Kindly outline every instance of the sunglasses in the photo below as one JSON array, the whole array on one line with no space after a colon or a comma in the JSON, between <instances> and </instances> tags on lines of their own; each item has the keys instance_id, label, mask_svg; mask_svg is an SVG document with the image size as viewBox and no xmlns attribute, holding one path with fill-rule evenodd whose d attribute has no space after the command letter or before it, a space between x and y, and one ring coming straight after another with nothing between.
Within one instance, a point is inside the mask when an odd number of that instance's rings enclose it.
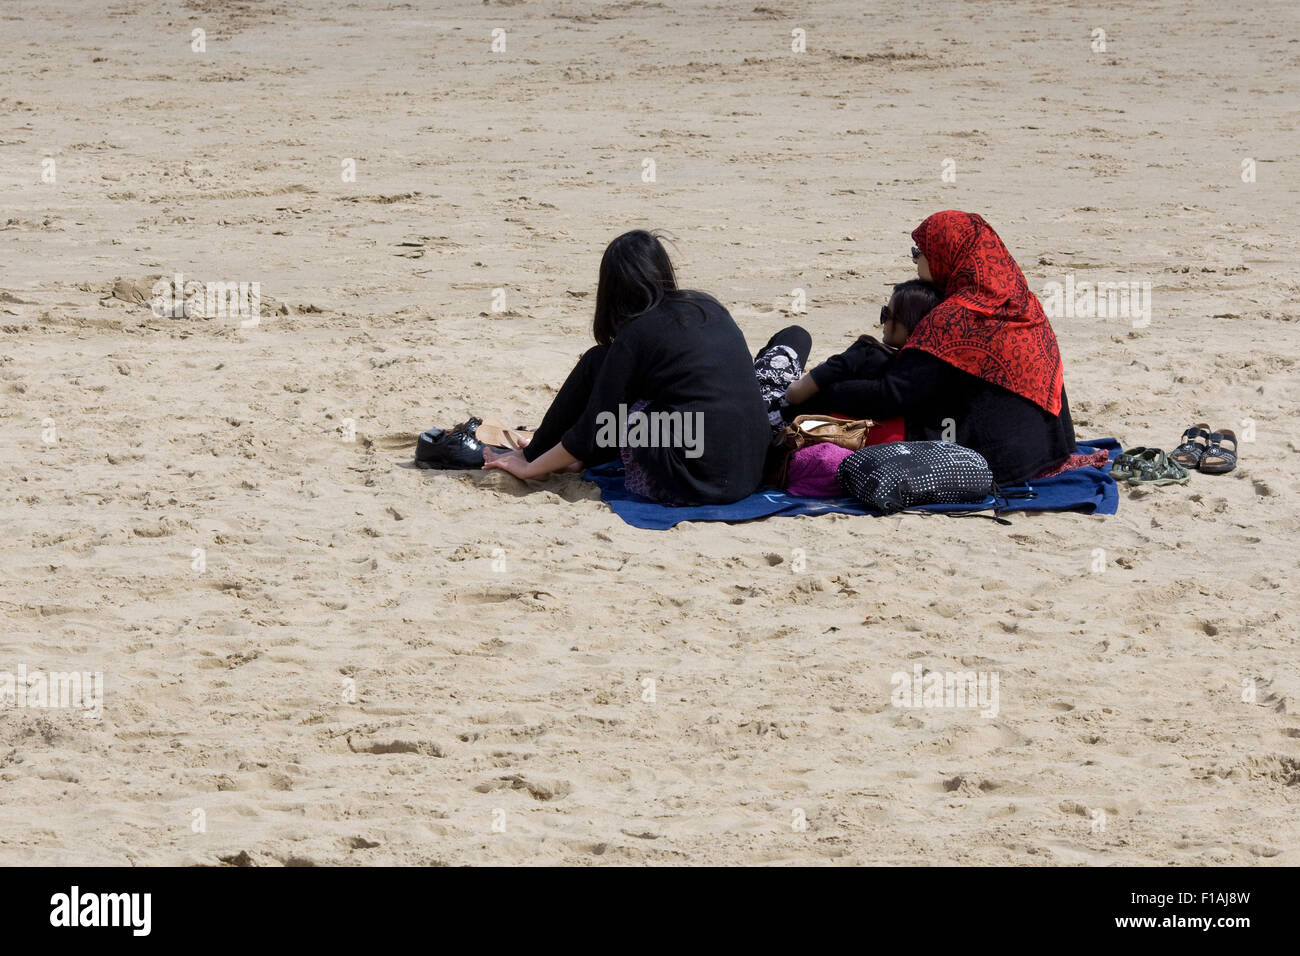
<instances>
[{"instance_id":1,"label":"sunglasses","mask_svg":"<svg viewBox=\"0 0 1300 956\"><path fill-rule=\"evenodd\" d=\"M880 324L883 325L893 317L888 306L881 306L880 319Z\"/></svg>"},{"instance_id":2,"label":"sunglasses","mask_svg":"<svg viewBox=\"0 0 1300 956\"><path fill-rule=\"evenodd\" d=\"M914 262L920 258L923 254L922 250L917 247L913 246L911 249L911 257Z\"/></svg>"}]
</instances>

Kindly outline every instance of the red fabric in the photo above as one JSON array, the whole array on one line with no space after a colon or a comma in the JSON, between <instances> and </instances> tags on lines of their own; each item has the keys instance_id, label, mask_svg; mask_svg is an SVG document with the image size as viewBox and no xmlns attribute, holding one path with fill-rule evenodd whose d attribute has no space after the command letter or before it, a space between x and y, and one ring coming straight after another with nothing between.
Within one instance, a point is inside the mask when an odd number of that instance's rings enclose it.
<instances>
[{"instance_id":1,"label":"red fabric","mask_svg":"<svg viewBox=\"0 0 1300 956\"><path fill-rule=\"evenodd\" d=\"M925 254L934 281L943 292L944 300L918 323L903 348L917 348L983 380L1025 397L1055 416L1060 414L1063 378L1061 358L1054 333L1038 300L1029 288L1023 274L991 226L978 214L949 210L930 215L912 234L913 243Z\"/></svg>"},{"instance_id":2,"label":"red fabric","mask_svg":"<svg viewBox=\"0 0 1300 956\"><path fill-rule=\"evenodd\" d=\"M1109 453L1104 449L1100 449L1090 454L1075 453L1069 456L1062 464L1044 471L1033 477L1037 479L1053 477L1066 471L1088 466L1103 468L1109 463Z\"/></svg>"},{"instance_id":3,"label":"red fabric","mask_svg":"<svg viewBox=\"0 0 1300 956\"><path fill-rule=\"evenodd\" d=\"M879 421L869 430L865 445L869 446L901 441L905 440L905 421L903 416Z\"/></svg>"}]
</instances>

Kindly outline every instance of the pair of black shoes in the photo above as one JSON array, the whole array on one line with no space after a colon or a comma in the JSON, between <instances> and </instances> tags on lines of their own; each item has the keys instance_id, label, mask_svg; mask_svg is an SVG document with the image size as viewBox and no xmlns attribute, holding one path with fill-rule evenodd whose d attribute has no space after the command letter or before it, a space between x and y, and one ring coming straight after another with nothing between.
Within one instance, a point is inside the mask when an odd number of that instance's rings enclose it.
<instances>
[{"instance_id":1,"label":"pair of black shoes","mask_svg":"<svg viewBox=\"0 0 1300 956\"><path fill-rule=\"evenodd\" d=\"M482 469L484 462L484 444L475 437L475 433L482 422L479 418L473 417L467 421L455 426L451 429L433 428L426 431L419 436L414 460L430 468L441 469Z\"/></svg>"}]
</instances>

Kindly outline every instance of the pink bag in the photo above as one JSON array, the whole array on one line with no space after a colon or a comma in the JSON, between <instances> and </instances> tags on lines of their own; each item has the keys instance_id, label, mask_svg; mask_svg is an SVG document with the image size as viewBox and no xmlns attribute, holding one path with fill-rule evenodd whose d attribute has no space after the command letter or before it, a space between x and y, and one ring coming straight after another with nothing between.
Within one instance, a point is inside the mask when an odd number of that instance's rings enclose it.
<instances>
[{"instance_id":1,"label":"pink bag","mask_svg":"<svg viewBox=\"0 0 1300 956\"><path fill-rule=\"evenodd\" d=\"M799 497L830 498L844 497L847 493L836 479L836 472L841 462L851 454L852 450L827 442L823 442L802 448L794 452L789 461L786 488L789 494Z\"/></svg>"}]
</instances>

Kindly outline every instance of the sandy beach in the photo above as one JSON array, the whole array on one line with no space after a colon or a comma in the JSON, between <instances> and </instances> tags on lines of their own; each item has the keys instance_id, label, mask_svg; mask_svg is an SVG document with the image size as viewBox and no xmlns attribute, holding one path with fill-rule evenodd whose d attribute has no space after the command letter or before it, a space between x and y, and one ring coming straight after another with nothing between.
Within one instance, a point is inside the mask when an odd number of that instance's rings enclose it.
<instances>
[{"instance_id":1,"label":"sandy beach","mask_svg":"<svg viewBox=\"0 0 1300 956\"><path fill-rule=\"evenodd\" d=\"M0 865L717 864L1300 865L1300 618L1297 496L1300 330L1299 9L1277 0L1237 13L1218 4L968 2L917 8L845 0L579 3L574 0L65 2L12 1L0 8L0 525L0 671L102 673L102 710L0 705ZM631 227L668 230L683 284L711 292L731 311L753 349L793 320L812 331L817 361L873 328L890 285L912 276L909 232L932 211L975 210L994 225L1036 291L1067 280L1148 283L1151 316L1054 316L1077 434L1170 450L1190 423L1205 421L1243 435L1239 469L1174 487L1123 489L1117 516L1015 515L1011 525L937 517L806 517L646 531L626 525L577 474L527 484L501 472L431 472L411 466L417 432L479 414L534 427L590 336L597 267L606 242ZM146 298L159 276L260 284L262 319L154 315ZM998 674L999 712L893 706L891 676L915 669Z\"/></svg>"}]
</instances>

